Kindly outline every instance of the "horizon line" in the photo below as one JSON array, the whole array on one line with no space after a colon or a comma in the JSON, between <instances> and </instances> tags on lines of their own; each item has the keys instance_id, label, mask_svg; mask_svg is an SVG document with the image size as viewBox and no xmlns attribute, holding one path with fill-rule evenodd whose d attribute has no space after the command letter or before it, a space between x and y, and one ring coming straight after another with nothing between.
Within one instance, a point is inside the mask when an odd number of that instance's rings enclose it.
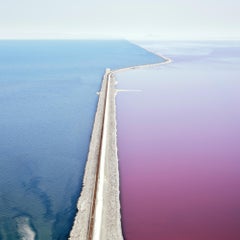
<instances>
[{"instance_id":1,"label":"horizon line","mask_svg":"<svg viewBox=\"0 0 240 240\"><path fill-rule=\"evenodd\" d=\"M88 41L97 40L113 40L111 41L117 40L136 41L240 41L240 38L161 38L139 37L135 38L129 37L130 38L122 37L82 37L76 38L56 37L46 37L42 38L38 37L25 37L27 38L19 37L4 37L0 37L0 41L15 41L13 40L20 41L47 41L65 41L71 41L90 40Z\"/></svg>"}]
</instances>

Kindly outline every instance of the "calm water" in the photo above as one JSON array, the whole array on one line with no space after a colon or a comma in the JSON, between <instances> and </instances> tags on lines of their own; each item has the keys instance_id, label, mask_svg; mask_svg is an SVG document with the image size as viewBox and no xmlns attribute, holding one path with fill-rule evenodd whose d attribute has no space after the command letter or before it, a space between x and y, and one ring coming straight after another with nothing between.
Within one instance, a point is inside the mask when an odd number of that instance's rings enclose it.
<instances>
[{"instance_id":1,"label":"calm water","mask_svg":"<svg viewBox=\"0 0 240 240\"><path fill-rule=\"evenodd\" d=\"M172 64L152 69L123 72L118 74L118 89L139 89L143 92L122 92L117 95L118 142L120 163L122 217L125 240L240 240L240 125L240 43L235 42L203 43L184 42L178 43L149 43L142 44L155 52L166 54L174 60Z\"/></svg>"},{"instance_id":2,"label":"calm water","mask_svg":"<svg viewBox=\"0 0 240 240\"><path fill-rule=\"evenodd\" d=\"M67 239L76 209L76 202L80 192L83 174L98 96L96 94L100 87L102 75L107 67L115 69L133 65L159 61L159 58L125 41L0 41L0 170L0 239L39 239L43 240L52 239Z\"/></svg>"}]
</instances>

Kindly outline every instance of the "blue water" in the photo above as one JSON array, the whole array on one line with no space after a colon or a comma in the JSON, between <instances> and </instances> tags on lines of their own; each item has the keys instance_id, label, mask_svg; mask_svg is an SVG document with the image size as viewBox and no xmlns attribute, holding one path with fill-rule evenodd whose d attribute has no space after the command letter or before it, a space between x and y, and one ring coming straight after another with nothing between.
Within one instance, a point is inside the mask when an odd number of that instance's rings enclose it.
<instances>
[{"instance_id":1,"label":"blue water","mask_svg":"<svg viewBox=\"0 0 240 240\"><path fill-rule=\"evenodd\" d=\"M102 76L106 68L115 69L135 65L163 61L160 58L126 41L0 41L0 177L0 239L41 239L45 240L52 239L67 239L76 211L76 203L81 190L83 175L98 97L96 93L100 88Z\"/></svg>"}]
</instances>

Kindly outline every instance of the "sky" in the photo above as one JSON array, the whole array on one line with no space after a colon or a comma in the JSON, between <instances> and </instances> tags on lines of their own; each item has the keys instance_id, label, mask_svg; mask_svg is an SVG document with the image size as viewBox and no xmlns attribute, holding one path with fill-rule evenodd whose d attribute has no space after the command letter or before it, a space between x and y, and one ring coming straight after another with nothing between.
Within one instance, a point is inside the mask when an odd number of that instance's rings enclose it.
<instances>
[{"instance_id":1,"label":"sky","mask_svg":"<svg viewBox=\"0 0 240 240\"><path fill-rule=\"evenodd\" d=\"M147 39L214 39L240 39L240 0L197 0L127 0L69 0L0 0L0 39L19 38L65 38L69 39L88 38L112 38Z\"/></svg>"}]
</instances>

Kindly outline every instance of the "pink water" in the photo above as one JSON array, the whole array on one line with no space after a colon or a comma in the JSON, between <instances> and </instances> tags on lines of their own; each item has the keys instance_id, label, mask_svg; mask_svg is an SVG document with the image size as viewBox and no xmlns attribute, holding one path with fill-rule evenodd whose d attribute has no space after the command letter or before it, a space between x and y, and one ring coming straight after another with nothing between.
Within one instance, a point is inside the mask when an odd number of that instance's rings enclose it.
<instances>
[{"instance_id":1,"label":"pink water","mask_svg":"<svg viewBox=\"0 0 240 240\"><path fill-rule=\"evenodd\" d=\"M120 171L122 218L124 236L126 240L240 240L240 234L240 111L239 107L240 99L240 72L234 59L225 62L211 55L206 57L204 61L177 61L173 64L155 69L130 71L118 74L119 88L130 89L141 89L143 92L122 92L117 95L118 142L120 165Z\"/></svg>"}]
</instances>

